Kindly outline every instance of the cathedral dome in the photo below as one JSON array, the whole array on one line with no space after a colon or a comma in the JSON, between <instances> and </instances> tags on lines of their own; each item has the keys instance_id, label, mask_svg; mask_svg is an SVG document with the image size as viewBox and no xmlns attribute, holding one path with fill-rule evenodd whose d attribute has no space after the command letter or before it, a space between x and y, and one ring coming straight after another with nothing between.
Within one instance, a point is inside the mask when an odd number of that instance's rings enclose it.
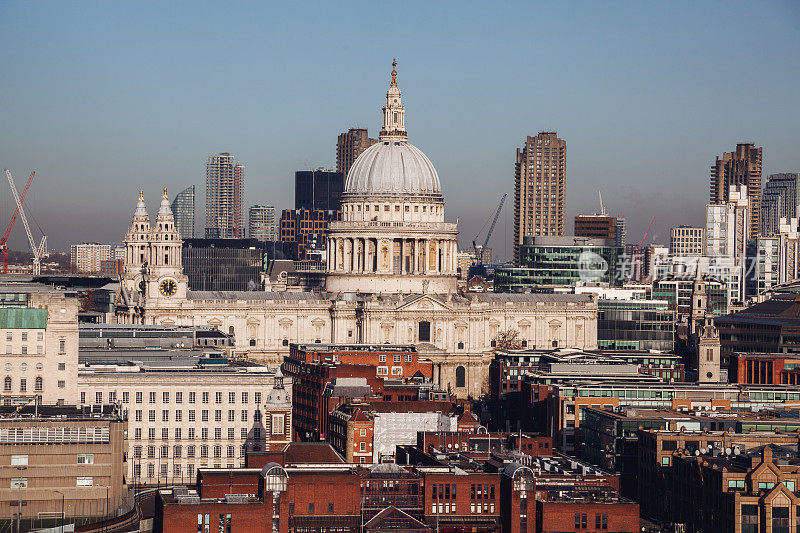
<instances>
[{"instance_id":1,"label":"cathedral dome","mask_svg":"<svg viewBox=\"0 0 800 533\"><path fill-rule=\"evenodd\" d=\"M355 161L348 174L344 189L345 194L374 196L379 195L400 195L441 196L440 182L434 166L421 150L405 141L399 140L381 140L364 151Z\"/></svg>"}]
</instances>

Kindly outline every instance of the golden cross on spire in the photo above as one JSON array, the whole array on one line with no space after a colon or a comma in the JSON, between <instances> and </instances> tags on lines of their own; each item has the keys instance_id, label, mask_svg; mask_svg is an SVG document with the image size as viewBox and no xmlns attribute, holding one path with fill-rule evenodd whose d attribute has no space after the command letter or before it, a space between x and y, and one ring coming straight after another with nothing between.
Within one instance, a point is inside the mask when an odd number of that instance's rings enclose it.
<instances>
[{"instance_id":1,"label":"golden cross on spire","mask_svg":"<svg viewBox=\"0 0 800 533\"><path fill-rule=\"evenodd\" d=\"M396 79L397 72L396 69L397 61L396 63L396 58L393 58L393 62L392 64L393 68L391 74L392 75L391 86L395 87L397 86Z\"/></svg>"},{"instance_id":2,"label":"golden cross on spire","mask_svg":"<svg viewBox=\"0 0 800 533\"><path fill-rule=\"evenodd\" d=\"M140 190L139 193L139 201L143 201L143 190Z\"/></svg>"},{"instance_id":3,"label":"golden cross on spire","mask_svg":"<svg viewBox=\"0 0 800 533\"><path fill-rule=\"evenodd\" d=\"M164 191L163 197L164 199L168 199L167 191L167 187L164 187L163 191Z\"/></svg>"}]
</instances>

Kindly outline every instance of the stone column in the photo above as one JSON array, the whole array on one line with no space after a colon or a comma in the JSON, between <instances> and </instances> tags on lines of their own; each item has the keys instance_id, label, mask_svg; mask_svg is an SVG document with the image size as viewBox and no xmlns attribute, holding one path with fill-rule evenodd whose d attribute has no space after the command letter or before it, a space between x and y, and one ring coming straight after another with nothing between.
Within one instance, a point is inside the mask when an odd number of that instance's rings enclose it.
<instances>
[{"instance_id":1,"label":"stone column","mask_svg":"<svg viewBox=\"0 0 800 533\"><path fill-rule=\"evenodd\" d=\"M413 274L417 275L419 272L419 239L414 239L414 244L413 267Z\"/></svg>"}]
</instances>

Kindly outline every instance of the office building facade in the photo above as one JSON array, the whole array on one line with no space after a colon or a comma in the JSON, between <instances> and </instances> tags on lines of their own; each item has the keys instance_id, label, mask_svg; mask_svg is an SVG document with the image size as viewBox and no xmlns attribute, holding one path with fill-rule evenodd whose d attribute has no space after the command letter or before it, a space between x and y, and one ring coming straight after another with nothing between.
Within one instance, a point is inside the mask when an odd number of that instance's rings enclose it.
<instances>
[{"instance_id":1,"label":"office building facade","mask_svg":"<svg viewBox=\"0 0 800 533\"><path fill-rule=\"evenodd\" d=\"M336 211L341 210L341 197L344 187L345 174L322 168L312 170L295 172L295 210L302 209L312 211Z\"/></svg>"},{"instance_id":2,"label":"office building facade","mask_svg":"<svg viewBox=\"0 0 800 533\"><path fill-rule=\"evenodd\" d=\"M206 197L206 225L205 234L207 238L244 238L243 213L244 178L244 167L235 161L230 153L225 152L207 158L206 179L207 192Z\"/></svg>"},{"instance_id":3,"label":"office building facade","mask_svg":"<svg viewBox=\"0 0 800 533\"><path fill-rule=\"evenodd\" d=\"M535 136L528 136L524 146L517 150L515 169L515 201L514 244L515 260L519 263L519 249L523 242L524 237L563 236L565 223L566 150L566 142L558 137L556 132L541 132Z\"/></svg>"},{"instance_id":4,"label":"office building facade","mask_svg":"<svg viewBox=\"0 0 800 533\"><path fill-rule=\"evenodd\" d=\"M195 186L191 185L176 195L171 206L176 226L177 226L182 239L195 238Z\"/></svg>"},{"instance_id":5,"label":"office building facade","mask_svg":"<svg viewBox=\"0 0 800 533\"><path fill-rule=\"evenodd\" d=\"M188 277L188 289L198 291L250 291L260 289L262 284L262 274L264 270L266 252L261 241L254 239L190 239L183 242L182 253L182 261L184 272Z\"/></svg>"},{"instance_id":6,"label":"office building facade","mask_svg":"<svg viewBox=\"0 0 800 533\"><path fill-rule=\"evenodd\" d=\"M797 216L798 192L798 173L780 173L769 175L762 194L761 211L761 236L772 236L779 232L780 222L782 218L790 219Z\"/></svg>"},{"instance_id":7,"label":"office building facade","mask_svg":"<svg viewBox=\"0 0 800 533\"><path fill-rule=\"evenodd\" d=\"M351 167L359 155L371 146L379 141L376 139L369 138L367 128L350 128L347 132L343 132L338 136L337 143L336 161L337 161L336 171L346 177Z\"/></svg>"},{"instance_id":8,"label":"office building facade","mask_svg":"<svg viewBox=\"0 0 800 533\"><path fill-rule=\"evenodd\" d=\"M722 157L717 157L711 168L710 204L724 204L728 202L731 187L736 187L737 192L743 185L750 202L750 209L747 227L746 238L755 239L758 235L760 229L762 181L762 147L756 147L751 143L738 143L734 152L723 153Z\"/></svg>"},{"instance_id":9,"label":"office building facade","mask_svg":"<svg viewBox=\"0 0 800 533\"><path fill-rule=\"evenodd\" d=\"M617 223L617 218L605 215L591 214L593 215L576 215L574 219L574 235L577 237L587 237L600 239L615 240Z\"/></svg>"},{"instance_id":10,"label":"office building facade","mask_svg":"<svg viewBox=\"0 0 800 533\"><path fill-rule=\"evenodd\" d=\"M71 265L77 272L92 273L99 273L101 270L101 262L111 259L111 246L106 244L88 243L70 245L70 257Z\"/></svg>"},{"instance_id":11,"label":"office building facade","mask_svg":"<svg viewBox=\"0 0 800 533\"><path fill-rule=\"evenodd\" d=\"M701 227L692 227L683 225L676 227L670 229L670 244L669 251L671 255L683 257L690 256L699 256L703 255L705 238L705 229Z\"/></svg>"},{"instance_id":12,"label":"office building facade","mask_svg":"<svg viewBox=\"0 0 800 533\"><path fill-rule=\"evenodd\" d=\"M614 246L614 240L594 239L568 236L566 237L539 237L527 238L519 251L519 267L505 267L495 269L494 287L496 292L524 292L536 287L572 285L582 281L608 283L612 285L619 285L618 264L620 249Z\"/></svg>"},{"instance_id":13,"label":"office building facade","mask_svg":"<svg viewBox=\"0 0 800 533\"><path fill-rule=\"evenodd\" d=\"M275 207L271 205L254 205L249 208L248 215L248 236L251 238L266 241L274 241L278 240L278 230L275 215Z\"/></svg>"}]
</instances>

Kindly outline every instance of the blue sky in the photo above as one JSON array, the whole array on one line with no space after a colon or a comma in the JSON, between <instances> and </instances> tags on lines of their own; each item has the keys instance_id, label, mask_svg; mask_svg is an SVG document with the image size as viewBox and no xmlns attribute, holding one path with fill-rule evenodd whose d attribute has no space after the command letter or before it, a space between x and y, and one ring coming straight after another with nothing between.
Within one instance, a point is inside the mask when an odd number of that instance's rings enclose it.
<instances>
[{"instance_id":1,"label":"blue sky","mask_svg":"<svg viewBox=\"0 0 800 533\"><path fill-rule=\"evenodd\" d=\"M335 165L336 134L352 126L363 126L376 136L392 58L397 57L410 141L422 149L437 167L446 197L448 218L460 220L461 244L468 244L490 215L503 191L513 196L514 156L526 135L553 129L567 141L567 227L571 231L574 213L597 211L597 190L601 188L608 211L629 218L629 241L638 242L651 216L657 216L651 238L666 243L671 225L702 223L708 198L709 168L715 156L746 140L764 147L764 173L799 170L800 3L795 1L758 2L310 2L273 4L262 2L4 2L0 3L0 165L12 169L19 185L34 167L38 175L31 189L31 210L48 235L51 248L63 249L75 241L121 241L141 187L153 212L164 184L172 194L193 183L198 189L198 230L203 224L205 156L222 151L232 151L246 168L246 205L271 203L280 208L293 206L293 171L310 167ZM513 221L510 201L491 241L500 257L510 253ZM6 221L13 208L7 186L0 186L0 217ZM26 247L21 225L10 241L15 248Z\"/></svg>"}]
</instances>

